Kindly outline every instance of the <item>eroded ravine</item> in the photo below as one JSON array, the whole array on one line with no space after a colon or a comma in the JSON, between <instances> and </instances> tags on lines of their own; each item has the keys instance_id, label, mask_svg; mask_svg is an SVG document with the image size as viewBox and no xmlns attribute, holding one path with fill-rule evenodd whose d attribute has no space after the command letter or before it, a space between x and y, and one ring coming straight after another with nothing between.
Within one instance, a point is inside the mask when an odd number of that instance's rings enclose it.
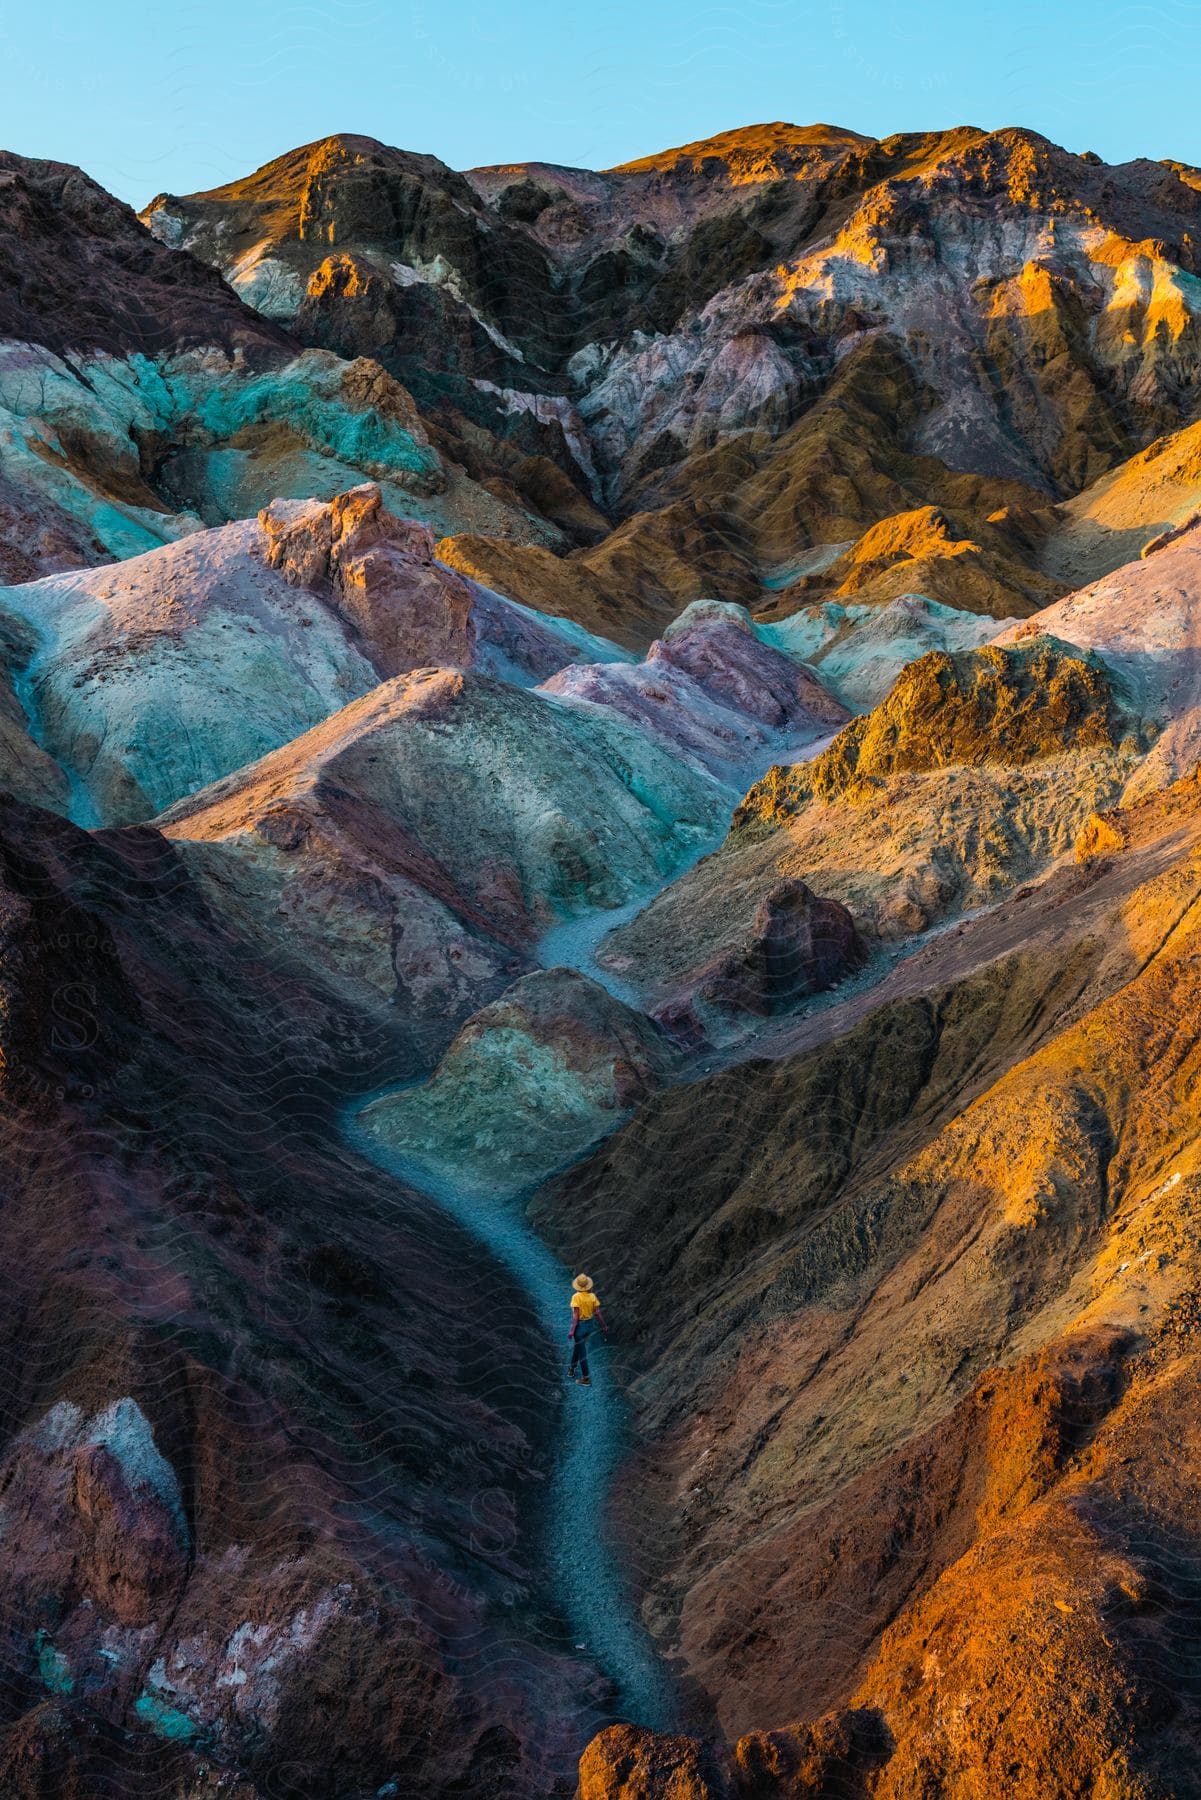
<instances>
[{"instance_id":1,"label":"eroded ravine","mask_svg":"<svg viewBox=\"0 0 1201 1800\"><path fill-rule=\"evenodd\" d=\"M609 1525L609 1494L631 1444L626 1404L607 1367L607 1345L595 1355L596 1381L587 1390L567 1381L569 1313L572 1271L551 1251L526 1217L529 1192L468 1182L447 1167L388 1145L360 1122L368 1108L414 1083L389 1083L355 1098L343 1113L342 1132L349 1149L445 1211L512 1274L561 1359L563 1389L547 1394L548 1406L560 1409L558 1440L544 1513L543 1574L571 1633L573 1647L604 1671L617 1689L620 1717L663 1731L677 1723L680 1710L673 1680L642 1622ZM542 965L574 968L636 1007L637 994L596 959L599 942L618 924L634 915L720 843L725 828L705 841L659 883L632 896L624 905L564 922L546 933L539 946ZM818 754L831 739L824 736L793 757L798 762ZM614 1301L609 1312L620 1331L620 1305ZM730 815L739 795L730 790Z\"/></svg>"},{"instance_id":2,"label":"eroded ravine","mask_svg":"<svg viewBox=\"0 0 1201 1800\"><path fill-rule=\"evenodd\" d=\"M35 646L26 662L10 671L12 690L22 710L31 741L56 762L68 786L66 815L71 822L86 830L100 829L105 825L88 785L77 768L57 755L48 739L40 688L57 654L59 646L53 634L39 621L26 615L25 622L35 634Z\"/></svg>"},{"instance_id":3,"label":"eroded ravine","mask_svg":"<svg viewBox=\"0 0 1201 1800\"><path fill-rule=\"evenodd\" d=\"M563 1386L547 1393L547 1406L559 1413L553 1472L544 1509L546 1545L542 1560L546 1584L570 1631L572 1644L611 1679L619 1696L619 1715L658 1730L671 1728L676 1712L672 1682L640 1620L606 1520L611 1483L627 1446L626 1409L605 1365L605 1348L593 1355L595 1383L587 1390L567 1381L570 1271L555 1257L525 1218L525 1195L510 1197L485 1188L474 1188L392 1150L360 1125L359 1116L369 1104L397 1090L392 1084L355 1100L343 1116L343 1135L351 1150L409 1188L426 1196L478 1240L514 1278L561 1357ZM506 1346L497 1342L494 1354L503 1358Z\"/></svg>"}]
</instances>

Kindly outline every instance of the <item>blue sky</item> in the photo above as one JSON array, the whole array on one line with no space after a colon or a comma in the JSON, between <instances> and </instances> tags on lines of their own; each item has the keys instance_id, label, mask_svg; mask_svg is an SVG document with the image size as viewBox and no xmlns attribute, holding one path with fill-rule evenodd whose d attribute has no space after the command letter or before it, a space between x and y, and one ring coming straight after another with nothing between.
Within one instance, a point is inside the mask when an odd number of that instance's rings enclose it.
<instances>
[{"instance_id":1,"label":"blue sky","mask_svg":"<svg viewBox=\"0 0 1201 1800\"><path fill-rule=\"evenodd\" d=\"M532 0L517 6L469 0L317 0L287 7L262 0L179 0L153 9L125 0L61 0L47 7L0 0L0 30L5 62L3 148L80 163L106 186L137 205L161 190L190 191L232 179L296 145L338 130L362 132L401 146L435 153L456 167L533 158L601 167L741 124L773 119L844 124L873 135L956 124L1027 124L1075 150L1093 149L1110 161L1146 154L1201 163L1201 114L1194 91L1201 50L1201 9L1192 0L1133 6L1095 0L928 1L906 8L886 0L751 0L689 5L680 0Z\"/></svg>"}]
</instances>

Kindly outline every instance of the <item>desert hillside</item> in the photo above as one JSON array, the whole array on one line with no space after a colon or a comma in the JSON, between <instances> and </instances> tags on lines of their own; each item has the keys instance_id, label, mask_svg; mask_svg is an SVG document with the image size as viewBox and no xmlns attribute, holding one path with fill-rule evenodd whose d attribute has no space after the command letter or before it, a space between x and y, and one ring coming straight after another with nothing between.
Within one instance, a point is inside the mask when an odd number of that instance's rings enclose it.
<instances>
[{"instance_id":1,"label":"desert hillside","mask_svg":"<svg viewBox=\"0 0 1201 1800\"><path fill-rule=\"evenodd\" d=\"M70 164L0 154L0 1180L6 1289L0 1422L0 1796L44 1800L1170 1800L1201 1793L1201 1212L1201 175L1180 160L1103 163L1022 128L867 134L775 121L597 170L525 162L466 170L353 133L305 144L213 190L159 195L138 215ZM597 1327L567 1344L573 1294L584 1271L602 1304Z\"/></svg>"}]
</instances>

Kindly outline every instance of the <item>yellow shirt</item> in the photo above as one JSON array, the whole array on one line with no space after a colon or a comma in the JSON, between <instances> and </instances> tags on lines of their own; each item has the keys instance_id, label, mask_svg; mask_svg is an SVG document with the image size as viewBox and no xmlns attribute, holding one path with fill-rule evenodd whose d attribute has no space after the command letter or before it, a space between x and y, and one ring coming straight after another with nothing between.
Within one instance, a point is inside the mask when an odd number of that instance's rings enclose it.
<instances>
[{"instance_id":1,"label":"yellow shirt","mask_svg":"<svg viewBox=\"0 0 1201 1800\"><path fill-rule=\"evenodd\" d=\"M593 1291L583 1291L577 1290L572 1293L571 1305L583 1321L590 1321L600 1306L599 1296Z\"/></svg>"}]
</instances>

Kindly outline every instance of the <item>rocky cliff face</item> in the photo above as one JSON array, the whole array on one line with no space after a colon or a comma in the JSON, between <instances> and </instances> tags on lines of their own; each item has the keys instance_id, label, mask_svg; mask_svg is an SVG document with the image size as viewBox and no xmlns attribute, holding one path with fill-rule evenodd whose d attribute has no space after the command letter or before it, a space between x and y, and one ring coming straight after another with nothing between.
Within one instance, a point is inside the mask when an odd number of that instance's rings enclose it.
<instances>
[{"instance_id":1,"label":"rocky cliff face","mask_svg":"<svg viewBox=\"0 0 1201 1800\"><path fill-rule=\"evenodd\" d=\"M975 767L999 761L1015 768L1069 751L1117 748L1133 721L1124 718L1103 665L1064 653L1047 639L1027 630L1030 648L1011 649L993 645L957 656L934 651L906 666L882 704L845 727L832 744L808 765L774 770L750 793L734 818L737 828L776 824L814 798L859 797L896 775L958 766Z\"/></svg>"},{"instance_id":2,"label":"rocky cliff face","mask_svg":"<svg viewBox=\"0 0 1201 1800\"><path fill-rule=\"evenodd\" d=\"M239 303L217 271L194 260L174 257L141 227L134 213L71 165L0 153L0 266L4 271L0 337L44 345L53 351L87 349L148 356L199 347L238 351L261 363L285 361L293 345L286 333Z\"/></svg>"},{"instance_id":3,"label":"rocky cliff face","mask_svg":"<svg viewBox=\"0 0 1201 1800\"><path fill-rule=\"evenodd\" d=\"M551 260L523 226L488 210L467 180L432 157L413 155L362 137L340 136L298 149L240 181L191 200L159 195L144 214L158 238L221 268L249 305L284 323L303 340L349 358L370 354L435 411L462 461L525 494L548 483L547 459L580 473L571 448L580 428L561 384L547 378L574 348ZM592 523L588 483L559 481L552 504L588 534Z\"/></svg>"},{"instance_id":4,"label":"rocky cliff face","mask_svg":"<svg viewBox=\"0 0 1201 1800\"><path fill-rule=\"evenodd\" d=\"M244 304L215 268L157 242L132 213L73 167L5 154L0 159L0 415L5 434L5 464L0 481L0 573L17 580L130 555L172 540L198 525L243 518L277 495L326 498L364 475L379 475L443 531L480 529L545 542L560 542L562 532L509 486L494 495L457 464L447 473L406 389L370 355L342 358L323 349L305 354L295 335ZM555 483L542 483L553 509Z\"/></svg>"}]
</instances>

